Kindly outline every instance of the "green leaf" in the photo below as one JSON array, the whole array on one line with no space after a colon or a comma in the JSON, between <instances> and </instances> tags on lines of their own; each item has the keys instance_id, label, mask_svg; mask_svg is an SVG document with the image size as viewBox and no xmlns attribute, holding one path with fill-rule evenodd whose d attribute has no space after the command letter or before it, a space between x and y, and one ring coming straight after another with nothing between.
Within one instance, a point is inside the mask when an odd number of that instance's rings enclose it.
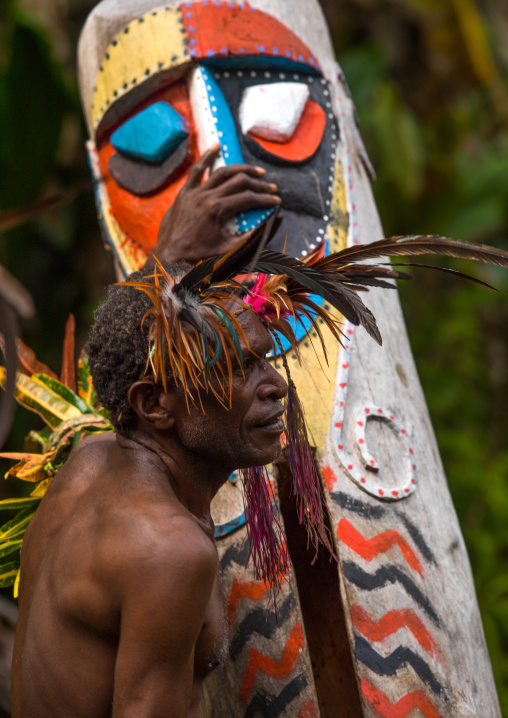
<instances>
[{"instance_id":1,"label":"green leaf","mask_svg":"<svg viewBox=\"0 0 508 718\"><path fill-rule=\"evenodd\" d=\"M4 564L0 566L0 588L11 586L15 583L19 568L19 561L15 561Z\"/></svg>"},{"instance_id":2,"label":"green leaf","mask_svg":"<svg viewBox=\"0 0 508 718\"><path fill-rule=\"evenodd\" d=\"M89 365L89 359L84 349L83 349L78 359L77 372L77 387L79 396L91 406L95 406L98 400L95 389L93 385Z\"/></svg>"},{"instance_id":3,"label":"green leaf","mask_svg":"<svg viewBox=\"0 0 508 718\"><path fill-rule=\"evenodd\" d=\"M59 381L44 374L34 374L32 378L36 379L45 385L55 393L61 397L67 402L78 409L82 414L95 413L92 407L91 407L69 388Z\"/></svg>"},{"instance_id":4,"label":"green leaf","mask_svg":"<svg viewBox=\"0 0 508 718\"><path fill-rule=\"evenodd\" d=\"M21 538L19 539L13 540L2 543L0 543L0 558L11 554L20 549L22 544L23 539Z\"/></svg>"},{"instance_id":5,"label":"green leaf","mask_svg":"<svg viewBox=\"0 0 508 718\"><path fill-rule=\"evenodd\" d=\"M9 510L22 509L27 507L36 506L40 502L40 498L32 497L25 497L21 498L13 498L7 499L0 501L0 510Z\"/></svg>"},{"instance_id":6,"label":"green leaf","mask_svg":"<svg viewBox=\"0 0 508 718\"><path fill-rule=\"evenodd\" d=\"M40 415L49 426L56 428L64 421L81 415L83 413L34 376L30 377L18 373L16 380L16 399L22 405ZM0 366L0 384L5 387L5 368Z\"/></svg>"},{"instance_id":7,"label":"green leaf","mask_svg":"<svg viewBox=\"0 0 508 718\"><path fill-rule=\"evenodd\" d=\"M0 542L6 539L12 539L24 532L35 512L34 508L28 508L22 511L21 511L12 519L4 524L0 529Z\"/></svg>"}]
</instances>

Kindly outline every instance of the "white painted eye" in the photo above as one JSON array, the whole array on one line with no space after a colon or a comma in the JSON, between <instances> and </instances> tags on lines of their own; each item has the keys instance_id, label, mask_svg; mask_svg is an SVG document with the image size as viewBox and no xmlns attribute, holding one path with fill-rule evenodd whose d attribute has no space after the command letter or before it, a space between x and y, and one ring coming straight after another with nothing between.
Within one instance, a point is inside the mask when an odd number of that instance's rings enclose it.
<instances>
[{"instance_id":1,"label":"white painted eye","mask_svg":"<svg viewBox=\"0 0 508 718\"><path fill-rule=\"evenodd\" d=\"M243 133L253 135L265 140L283 143L291 139L299 123L309 96L309 88L307 84L290 82L280 82L269 84L257 85L246 88L243 94L239 111L240 122Z\"/></svg>"}]
</instances>

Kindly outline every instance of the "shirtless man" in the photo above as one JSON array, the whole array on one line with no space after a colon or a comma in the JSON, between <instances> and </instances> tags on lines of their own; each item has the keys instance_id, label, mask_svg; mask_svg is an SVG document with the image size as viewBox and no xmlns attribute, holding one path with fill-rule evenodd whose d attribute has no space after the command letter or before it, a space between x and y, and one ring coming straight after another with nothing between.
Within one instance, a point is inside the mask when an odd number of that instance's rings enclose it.
<instances>
[{"instance_id":1,"label":"shirtless man","mask_svg":"<svg viewBox=\"0 0 508 718\"><path fill-rule=\"evenodd\" d=\"M114 286L96 316L89 343L90 363L99 398L110 411L118 433L87 440L76 449L52 483L26 533L22 551L19 622L14 654L12 707L14 718L199 718L202 679L219 663L226 647L226 631L210 501L235 468L266 464L280 455L282 401L288 389L285 381L264 358L272 345L267 331L251 311L239 315L250 347L243 346L245 380L239 368L234 373L231 410L224 409L210 393L201 392L204 412L197 408L187 410L183 389L144 378L149 343L139 326L148 306L145 294L130 287Z\"/></svg>"}]
</instances>

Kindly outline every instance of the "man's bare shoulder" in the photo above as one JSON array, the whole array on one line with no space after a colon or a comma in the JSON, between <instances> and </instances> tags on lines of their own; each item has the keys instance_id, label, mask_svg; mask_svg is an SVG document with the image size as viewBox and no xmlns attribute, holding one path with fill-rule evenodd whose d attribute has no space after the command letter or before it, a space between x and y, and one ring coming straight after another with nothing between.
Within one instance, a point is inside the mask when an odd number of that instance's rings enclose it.
<instances>
[{"instance_id":1,"label":"man's bare shoulder","mask_svg":"<svg viewBox=\"0 0 508 718\"><path fill-rule=\"evenodd\" d=\"M176 511L170 507L143 502L140 510L113 516L110 528L103 532L101 543L96 558L98 563L97 568L102 573L118 603L124 605L141 592L158 600L163 607L169 599L174 606L179 596L183 597L183 601L193 601L198 594L208 602L217 572L218 558L214 543L193 518Z\"/></svg>"},{"instance_id":2,"label":"man's bare shoulder","mask_svg":"<svg viewBox=\"0 0 508 718\"><path fill-rule=\"evenodd\" d=\"M107 580L119 579L141 570L149 572L151 566L176 566L183 561L199 566L204 563L215 566L218 556L210 533L177 499L170 487L169 479L161 468L161 462L136 451L126 452L117 444L114 434L88 438L74 449L64 467L56 476L48 492L48 500L41 505L46 514L65 514L64 532L65 546L79 537L79 544L85 552L91 552L97 569L108 573ZM69 511L60 512L60 507L69 505Z\"/></svg>"},{"instance_id":3,"label":"man's bare shoulder","mask_svg":"<svg viewBox=\"0 0 508 718\"><path fill-rule=\"evenodd\" d=\"M197 520L174 498L162 492L141 489L130 497L123 497L104 512L108 519L103 528L97 557L109 575L109 580L119 586L130 582L133 578L138 581L143 576L147 581L157 576L171 575L176 576L182 572L187 573L191 570L209 576L212 582L216 572L218 558L214 542Z\"/></svg>"}]
</instances>

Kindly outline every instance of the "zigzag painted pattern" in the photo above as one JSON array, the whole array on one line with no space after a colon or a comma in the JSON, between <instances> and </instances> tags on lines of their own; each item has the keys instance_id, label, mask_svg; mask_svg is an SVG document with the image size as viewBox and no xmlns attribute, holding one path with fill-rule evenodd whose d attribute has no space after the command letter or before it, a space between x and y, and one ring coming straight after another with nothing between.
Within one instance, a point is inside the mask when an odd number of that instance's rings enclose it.
<instances>
[{"instance_id":1,"label":"zigzag painted pattern","mask_svg":"<svg viewBox=\"0 0 508 718\"><path fill-rule=\"evenodd\" d=\"M266 716L272 718L278 718L286 709L300 694L308 685L308 680L305 674L301 673L293 679L276 695L267 695L260 692L255 695L249 704L244 714L243 718L259 718L259 716ZM307 718L307 714L303 713L302 718ZM310 712L309 718L314 718ZM309 703L307 700L302 707Z\"/></svg>"},{"instance_id":2,"label":"zigzag painted pattern","mask_svg":"<svg viewBox=\"0 0 508 718\"><path fill-rule=\"evenodd\" d=\"M433 638L423 622L415 612L411 609L392 610L387 613L378 621L374 621L364 609L358 604L353 604L350 611L353 625L365 638L375 642L380 642L397 631L403 628L410 630L422 648L434 659L440 659L439 650Z\"/></svg>"},{"instance_id":3,"label":"zigzag painted pattern","mask_svg":"<svg viewBox=\"0 0 508 718\"><path fill-rule=\"evenodd\" d=\"M267 594L269 590L264 583L257 581L242 581L236 578L233 583L227 604L227 620L229 627L234 624L237 614L240 602L244 600L248 600L257 601L263 598Z\"/></svg>"},{"instance_id":4,"label":"zigzag painted pattern","mask_svg":"<svg viewBox=\"0 0 508 718\"><path fill-rule=\"evenodd\" d=\"M369 668L373 672L381 676L395 676L399 670L407 667L411 667L421 680L436 694L445 696L443 687L435 677L430 667L422 658L409 648L400 646L389 655L385 657L376 652L374 648L369 644L367 640L360 636L356 636L354 655L358 660Z\"/></svg>"},{"instance_id":5,"label":"zigzag painted pattern","mask_svg":"<svg viewBox=\"0 0 508 718\"><path fill-rule=\"evenodd\" d=\"M408 693L395 703L391 702L386 695L366 679L361 680L361 691L367 704L371 707L378 718L407 718L415 709L419 709L426 718L445 718L442 714L422 691L418 690Z\"/></svg>"},{"instance_id":6,"label":"zigzag painted pattern","mask_svg":"<svg viewBox=\"0 0 508 718\"><path fill-rule=\"evenodd\" d=\"M364 676L366 671L392 682L400 677L408 687L408 694L393 704L385 694L366 678L361 681L361 691L364 699L379 718L406 718L417 708L428 718L437 718L441 715L430 695L447 702L446 690L434 671L435 665L443 660L432 632L437 628L443 628L442 620L420 586L425 576L424 562L437 567L436 558L418 528L401 513L396 515L391 507L361 500L332 488L330 494L333 501L344 511L360 517L375 535L369 536L365 528L359 529L346 518L340 518L336 525L336 534L342 544L364 561L374 562L393 548L400 550L400 560L392 553L393 561L383 565L375 564L375 573L369 573L353 560L342 561L342 568L345 579L353 587L370 593L391 584L401 587L423 612L422 617L411 607L388 610L375 621L357 599L350 607L351 622L355 630L354 654ZM422 650L422 654L403 644L393 649L394 642L388 655L377 651L371 644L376 643L382 644L403 628L407 629L416 641L415 646ZM375 525L381 520L385 529L391 518L401 522L405 530L401 532L398 527L376 532ZM337 484L327 466L327 483L333 487ZM414 679L422 681L422 689L411 691L410 686L416 688ZM413 672L413 678L409 679L408 671Z\"/></svg>"},{"instance_id":7,"label":"zigzag painted pattern","mask_svg":"<svg viewBox=\"0 0 508 718\"><path fill-rule=\"evenodd\" d=\"M280 660L278 661L262 653L257 648L251 648L250 653L249 661L245 671L240 692L242 700L246 703L248 700L252 691L257 674L261 672L271 677L279 680L285 677L292 671L299 656L304 646L304 640L303 631L301 623L297 623L293 628L287 641L283 649Z\"/></svg>"},{"instance_id":8,"label":"zigzag painted pattern","mask_svg":"<svg viewBox=\"0 0 508 718\"><path fill-rule=\"evenodd\" d=\"M425 612L429 617L438 627L442 627L442 622L429 600L424 594L416 585L412 579L396 566L382 566L373 574L368 573L359 567L353 562L347 561L343 561L342 566L346 579L362 590L371 591L379 589L390 583L399 583L404 589Z\"/></svg>"},{"instance_id":9,"label":"zigzag painted pattern","mask_svg":"<svg viewBox=\"0 0 508 718\"><path fill-rule=\"evenodd\" d=\"M229 651L229 655L233 661L238 657L253 634L255 633L269 640L281 626L287 621L295 607L295 598L290 594L281 605L277 607L277 611L270 612L262 608L257 608L249 612L241 622L235 626L234 634L230 642Z\"/></svg>"},{"instance_id":10,"label":"zigzag painted pattern","mask_svg":"<svg viewBox=\"0 0 508 718\"><path fill-rule=\"evenodd\" d=\"M385 531L370 538L365 538L361 533L357 531L347 519L341 519L338 524L337 529L337 535L339 539L360 556L368 561L370 561L382 553L387 551L394 546L398 546L409 566L415 571L423 575L423 567L418 557L404 537L396 530Z\"/></svg>"},{"instance_id":11,"label":"zigzag painted pattern","mask_svg":"<svg viewBox=\"0 0 508 718\"><path fill-rule=\"evenodd\" d=\"M313 701L306 696L297 699L310 684L299 658L304 645L303 629L299 622L292 627L288 621L295 620L296 601L291 591L273 611L263 602L260 607L259 603L270 591L263 582L234 578L229 593L226 612L231 632L229 655L238 667L245 665L245 670L238 677L241 701L246 707L242 718L256 718L261 715L276 718L290 713L298 718L318 718L319 714ZM253 637L260 636L271 640L276 634L286 642L278 660L249 645ZM221 569L224 573L233 563L244 566L248 556L248 541L242 546L235 544L225 551L221 560ZM243 608L243 602L253 602L246 612ZM266 688L275 684L278 688ZM260 681L260 675L266 677Z\"/></svg>"}]
</instances>

